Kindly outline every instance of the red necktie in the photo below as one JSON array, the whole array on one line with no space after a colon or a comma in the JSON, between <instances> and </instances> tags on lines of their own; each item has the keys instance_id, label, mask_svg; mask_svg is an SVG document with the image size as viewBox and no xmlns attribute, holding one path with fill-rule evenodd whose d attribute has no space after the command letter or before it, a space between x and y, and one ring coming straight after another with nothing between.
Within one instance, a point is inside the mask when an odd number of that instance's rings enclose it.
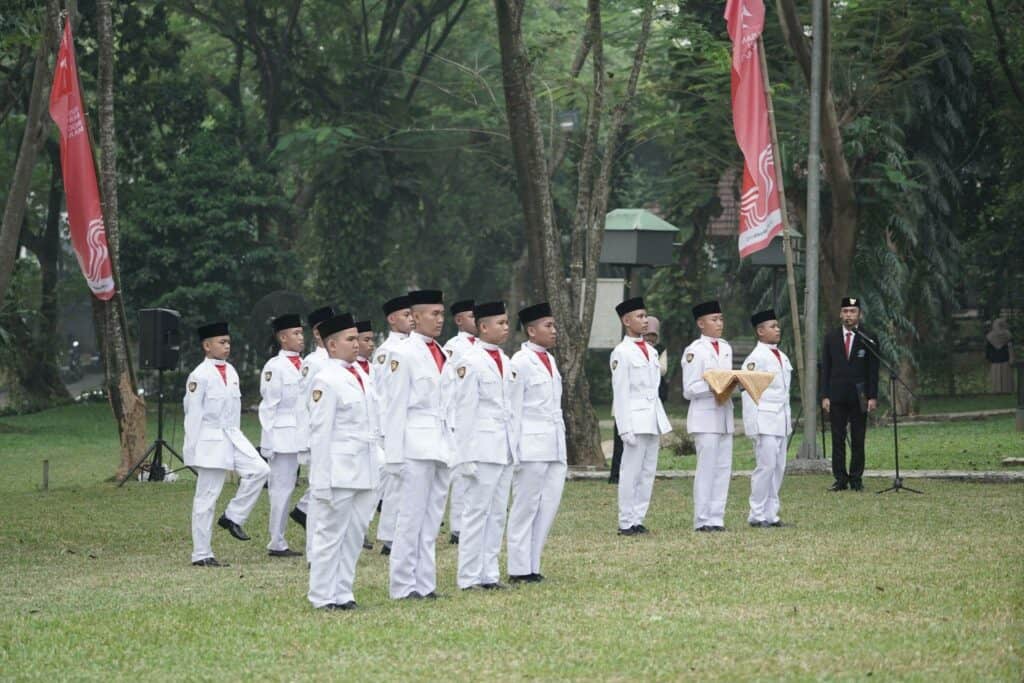
<instances>
[{"instance_id":1,"label":"red necktie","mask_svg":"<svg viewBox=\"0 0 1024 683\"><path fill-rule=\"evenodd\" d=\"M226 364L220 365L215 365L220 374L225 385L227 384L226 373Z\"/></svg>"},{"instance_id":2,"label":"red necktie","mask_svg":"<svg viewBox=\"0 0 1024 683\"><path fill-rule=\"evenodd\" d=\"M357 380L361 388L365 391L362 380L357 370L353 366L349 366L348 369Z\"/></svg>"},{"instance_id":3,"label":"red necktie","mask_svg":"<svg viewBox=\"0 0 1024 683\"><path fill-rule=\"evenodd\" d=\"M442 372L445 361L445 356L435 341L430 340L426 342L429 349L434 358L436 364L439 372Z\"/></svg>"},{"instance_id":4,"label":"red necktie","mask_svg":"<svg viewBox=\"0 0 1024 683\"><path fill-rule=\"evenodd\" d=\"M500 350L496 349L486 349L489 354L496 364L500 375L504 376L503 375L503 370L500 352Z\"/></svg>"},{"instance_id":5,"label":"red necktie","mask_svg":"<svg viewBox=\"0 0 1024 683\"><path fill-rule=\"evenodd\" d=\"M644 353L645 359L649 359L649 354L644 341L635 342L640 349Z\"/></svg>"},{"instance_id":6,"label":"red necktie","mask_svg":"<svg viewBox=\"0 0 1024 683\"><path fill-rule=\"evenodd\" d=\"M772 348L774 349L771 349L773 353L776 357L779 362L780 366L782 366L782 360L780 352L776 349Z\"/></svg>"},{"instance_id":7,"label":"red necktie","mask_svg":"<svg viewBox=\"0 0 1024 683\"><path fill-rule=\"evenodd\" d=\"M296 370L300 370L301 365L301 361L300 356L297 355L293 356L286 356L292 363Z\"/></svg>"},{"instance_id":8,"label":"red necktie","mask_svg":"<svg viewBox=\"0 0 1024 683\"><path fill-rule=\"evenodd\" d=\"M370 375L370 365L368 360L357 360L360 366L363 370L365 374Z\"/></svg>"},{"instance_id":9,"label":"red necktie","mask_svg":"<svg viewBox=\"0 0 1024 683\"><path fill-rule=\"evenodd\" d=\"M712 340L711 343L717 355L719 354L719 342L716 340Z\"/></svg>"},{"instance_id":10,"label":"red necktie","mask_svg":"<svg viewBox=\"0 0 1024 683\"><path fill-rule=\"evenodd\" d=\"M471 344L475 344L476 340L477 340L474 336L470 335L469 337L468 335L468 339Z\"/></svg>"},{"instance_id":11,"label":"red necktie","mask_svg":"<svg viewBox=\"0 0 1024 683\"><path fill-rule=\"evenodd\" d=\"M553 376L553 372L549 357L547 351L534 351L538 356L548 371L549 375Z\"/></svg>"},{"instance_id":12,"label":"red necktie","mask_svg":"<svg viewBox=\"0 0 1024 683\"><path fill-rule=\"evenodd\" d=\"M850 357L851 348L852 344L852 334L849 330L846 333L844 348L845 346L845 356L848 361Z\"/></svg>"}]
</instances>

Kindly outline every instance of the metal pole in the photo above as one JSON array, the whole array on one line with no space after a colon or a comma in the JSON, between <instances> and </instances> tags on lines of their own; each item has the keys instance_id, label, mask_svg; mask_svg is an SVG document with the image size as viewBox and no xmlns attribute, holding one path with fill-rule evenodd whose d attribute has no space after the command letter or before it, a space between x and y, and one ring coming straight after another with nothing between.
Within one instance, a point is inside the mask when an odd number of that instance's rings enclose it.
<instances>
[{"instance_id":1,"label":"metal pole","mask_svg":"<svg viewBox=\"0 0 1024 683\"><path fill-rule=\"evenodd\" d=\"M780 209L783 227L782 236L786 267L788 291L794 338L794 348L798 375L801 379L800 390L802 404L807 406L804 384L802 380L804 376L804 359L794 267L793 249L790 240L790 225L783 179L783 172L770 84L763 38L758 38L758 46L761 70L765 93L775 163L774 167L780 200Z\"/></svg>"},{"instance_id":2,"label":"metal pole","mask_svg":"<svg viewBox=\"0 0 1024 683\"><path fill-rule=\"evenodd\" d=\"M803 396L808 400L817 401L818 385L817 369L819 274L820 177L820 147L823 70L824 0L812 0L812 50L807 195L805 295L805 358L807 371L803 377ZM815 441L817 411L805 409L804 438L799 457L818 458Z\"/></svg>"}]
</instances>

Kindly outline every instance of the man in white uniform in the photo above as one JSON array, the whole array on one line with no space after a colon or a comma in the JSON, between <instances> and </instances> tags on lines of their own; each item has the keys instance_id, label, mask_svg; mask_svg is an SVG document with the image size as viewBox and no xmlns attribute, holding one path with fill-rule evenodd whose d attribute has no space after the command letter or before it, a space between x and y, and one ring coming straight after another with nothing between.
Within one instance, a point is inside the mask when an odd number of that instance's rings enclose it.
<instances>
[{"instance_id":1,"label":"man in white uniform","mask_svg":"<svg viewBox=\"0 0 1024 683\"><path fill-rule=\"evenodd\" d=\"M309 388L315 375L326 363L329 358L318 330L319 324L335 315L332 307L326 306L316 309L307 315L307 321L311 329L315 347L303 360L301 371L303 377L305 394L303 398L308 417L309 402ZM289 515L293 521L306 529L306 544L307 558L309 550L310 533L307 528L307 515L309 507L310 492L308 487ZM307 453L299 453L299 465L308 465L308 450Z\"/></svg>"},{"instance_id":2,"label":"man in white uniform","mask_svg":"<svg viewBox=\"0 0 1024 683\"><path fill-rule=\"evenodd\" d=\"M642 338L647 329L647 313L642 297L634 297L616 305L616 311L626 331L624 338L613 350L610 357L613 394L612 412L623 443L623 449L618 487L618 534L628 536L647 533L648 529L643 524L650 503L657 466L661 435L672 431L658 393L660 379L658 353Z\"/></svg>"},{"instance_id":3,"label":"man in white uniform","mask_svg":"<svg viewBox=\"0 0 1024 683\"><path fill-rule=\"evenodd\" d=\"M385 443L388 439L387 426L384 418L388 394L386 384L390 377L391 354L398 344L408 338L413 328L413 320L408 296L403 295L389 300L381 306L389 327L389 335L375 352L371 366L371 374L379 405L380 421L384 430ZM401 466L401 454L394 450L395 454L391 461L385 460L381 482L381 512L377 530L377 539L382 543L381 554L385 556L390 555L393 541L399 501L399 478ZM401 439L401 435L396 435L396 439Z\"/></svg>"},{"instance_id":4,"label":"man in white uniform","mask_svg":"<svg viewBox=\"0 0 1024 683\"><path fill-rule=\"evenodd\" d=\"M373 384L372 369L372 360L376 346L371 320L364 320L355 322L358 335L359 350L353 367L357 370L368 392L372 394L375 408L378 412L377 423L379 429L380 419L379 398ZM372 523L373 514L377 509L381 501L381 492L379 486L377 492L377 499L371 510L370 519ZM382 447L374 446L375 453L382 466L384 457ZM364 538L362 545L363 549L372 550L373 545L369 538Z\"/></svg>"},{"instance_id":5,"label":"man in white uniform","mask_svg":"<svg viewBox=\"0 0 1024 683\"><path fill-rule=\"evenodd\" d=\"M462 515L463 528L459 544L457 586L464 590L475 588L494 589L506 587L499 581L500 571L498 559L503 534L512 475L513 430L511 406L511 396L514 379L508 358L498 346L508 340L509 322L504 302L480 303L473 308L480 339L450 362L446 371L452 390L451 397L455 439L454 477L465 480L465 499Z\"/></svg>"},{"instance_id":6,"label":"man in white uniform","mask_svg":"<svg viewBox=\"0 0 1024 683\"><path fill-rule=\"evenodd\" d=\"M732 347L721 337L724 326L724 319L718 301L708 301L696 306L691 310L702 335L685 349L682 360L684 398L690 401L687 417L687 430L694 438L697 454L697 465L693 488L694 510L694 529L699 532L725 531L724 516L731 474L734 424L732 403L718 404L712 391L703 377L705 371L711 369L732 369Z\"/></svg>"},{"instance_id":7,"label":"man in white uniform","mask_svg":"<svg viewBox=\"0 0 1024 683\"><path fill-rule=\"evenodd\" d=\"M456 361L456 356L473 347L477 340L477 328L474 312L474 299L456 301L448 308L451 314L458 330L457 334L449 339L442 347L452 361ZM451 488L449 500L449 525L450 533L449 544L458 544L460 539L461 519L467 482L466 478L453 476L451 480Z\"/></svg>"},{"instance_id":8,"label":"man in white uniform","mask_svg":"<svg viewBox=\"0 0 1024 683\"><path fill-rule=\"evenodd\" d=\"M350 610L356 607L353 590L356 566L362 542L368 527L379 481L379 462L375 452L380 435L376 421L378 414L365 381L354 365L359 349L355 320L346 312L321 323L322 333L330 359L313 381L311 393L310 430L310 482L314 520L308 598L315 608L327 610Z\"/></svg>"},{"instance_id":9,"label":"man in white uniform","mask_svg":"<svg viewBox=\"0 0 1024 683\"><path fill-rule=\"evenodd\" d=\"M544 578L540 571L542 551L559 506L567 471L565 428L561 406L562 394L562 379L553 356L549 352L557 342L557 328L549 304L539 303L521 310L517 316L529 339L513 356L510 363L515 379L512 389L511 409L515 420L513 492L507 532L507 560L509 579L511 583L540 582Z\"/></svg>"},{"instance_id":10,"label":"man in white uniform","mask_svg":"<svg viewBox=\"0 0 1024 683\"><path fill-rule=\"evenodd\" d=\"M295 557L303 554L290 549L285 538L289 509L289 502L296 483L299 454L308 455L308 414L305 402L306 385L300 352L304 347L304 338L300 315L288 314L273 319L272 326L279 349L278 354L267 361L261 373L260 386L261 400L258 413L261 425L261 452L270 465L268 488L270 504L268 554L273 557Z\"/></svg>"},{"instance_id":11,"label":"man in white uniform","mask_svg":"<svg viewBox=\"0 0 1024 683\"><path fill-rule=\"evenodd\" d=\"M392 350L385 387L387 394L384 425L386 460L389 465L400 463L397 516L390 562L390 596L395 599L436 597L436 568L435 547L447 496L452 446L450 429L444 413L445 405L442 393L442 375L447 356L436 341L443 328L445 311L442 292L437 290L421 290L408 293L416 331Z\"/></svg>"},{"instance_id":12,"label":"man in white uniform","mask_svg":"<svg viewBox=\"0 0 1024 683\"><path fill-rule=\"evenodd\" d=\"M770 309L753 314L751 318L758 340L757 345L744 361L742 366L745 370L771 372L776 376L756 404L746 392L742 394L744 431L754 442L756 467L751 478L750 511L748 517L749 525L756 527L775 527L783 525L779 517L779 492L785 470L788 439L791 433L790 389L792 366L788 357L777 346L781 338L781 328L774 311Z\"/></svg>"},{"instance_id":13,"label":"man in white uniform","mask_svg":"<svg viewBox=\"0 0 1024 683\"><path fill-rule=\"evenodd\" d=\"M238 375L232 366L226 362L230 352L230 336L227 322L218 322L199 327L197 332L207 358L188 376L184 401L184 442L183 453L185 464L195 469L197 476L191 519L193 543L192 564L198 566L226 566L215 559L211 546L211 532L216 503L229 470L237 471L241 479L237 492L218 521L218 525L227 530L236 539L245 541L251 539L242 528L256 502L269 474L269 468L240 429L241 396Z\"/></svg>"}]
</instances>

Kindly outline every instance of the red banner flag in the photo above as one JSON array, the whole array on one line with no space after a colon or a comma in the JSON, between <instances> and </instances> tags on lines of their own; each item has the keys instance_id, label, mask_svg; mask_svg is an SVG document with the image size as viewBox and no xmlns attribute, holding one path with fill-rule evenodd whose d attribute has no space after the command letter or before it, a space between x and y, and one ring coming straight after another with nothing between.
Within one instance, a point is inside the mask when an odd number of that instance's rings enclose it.
<instances>
[{"instance_id":1,"label":"red banner flag","mask_svg":"<svg viewBox=\"0 0 1024 683\"><path fill-rule=\"evenodd\" d=\"M114 285L91 145L87 134L70 23L66 21L55 68L49 104L49 113L60 131L61 162L72 245L84 276L92 293L101 300L110 300L114 294Z\"/></svg>"},{"instance_id":2,"label":"red banner flag","mask_svg":"<svg viewBox=\"0 0 1024 683\"><path fill-rule=\"evenodd\" d=\"M733 44L731 78L734 127L736 138L745 159L740 209L739 246L740 257L744 257L766 247L772 239L783 230L764 81L761 68L758 44L763 28L765 12L763 0L728 0L725 11L729 34Z\"/></svg>"}]
</instances>

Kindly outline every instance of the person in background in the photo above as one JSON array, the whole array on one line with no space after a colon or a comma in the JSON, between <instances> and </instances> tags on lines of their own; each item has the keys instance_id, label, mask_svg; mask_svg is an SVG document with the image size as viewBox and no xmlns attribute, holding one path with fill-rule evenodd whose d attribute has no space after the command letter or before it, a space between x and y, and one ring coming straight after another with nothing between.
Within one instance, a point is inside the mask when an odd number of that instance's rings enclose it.
<instances>
[{"instance_id":1,"label":"person in background","mask_svg":"<svg viewBox=\"0 0 1024 683\"><path fill-rule=\"evenodd\" d=\"M993 322L990 330L986 337L986 346L985 355L990 364L990 392L995 393L1012 393L1014 389L1014 384L1011 364L1013 360L1013 353L1011 341L1011 334L1005 318L996 318Z\"/></svg>"}]
</instances>

